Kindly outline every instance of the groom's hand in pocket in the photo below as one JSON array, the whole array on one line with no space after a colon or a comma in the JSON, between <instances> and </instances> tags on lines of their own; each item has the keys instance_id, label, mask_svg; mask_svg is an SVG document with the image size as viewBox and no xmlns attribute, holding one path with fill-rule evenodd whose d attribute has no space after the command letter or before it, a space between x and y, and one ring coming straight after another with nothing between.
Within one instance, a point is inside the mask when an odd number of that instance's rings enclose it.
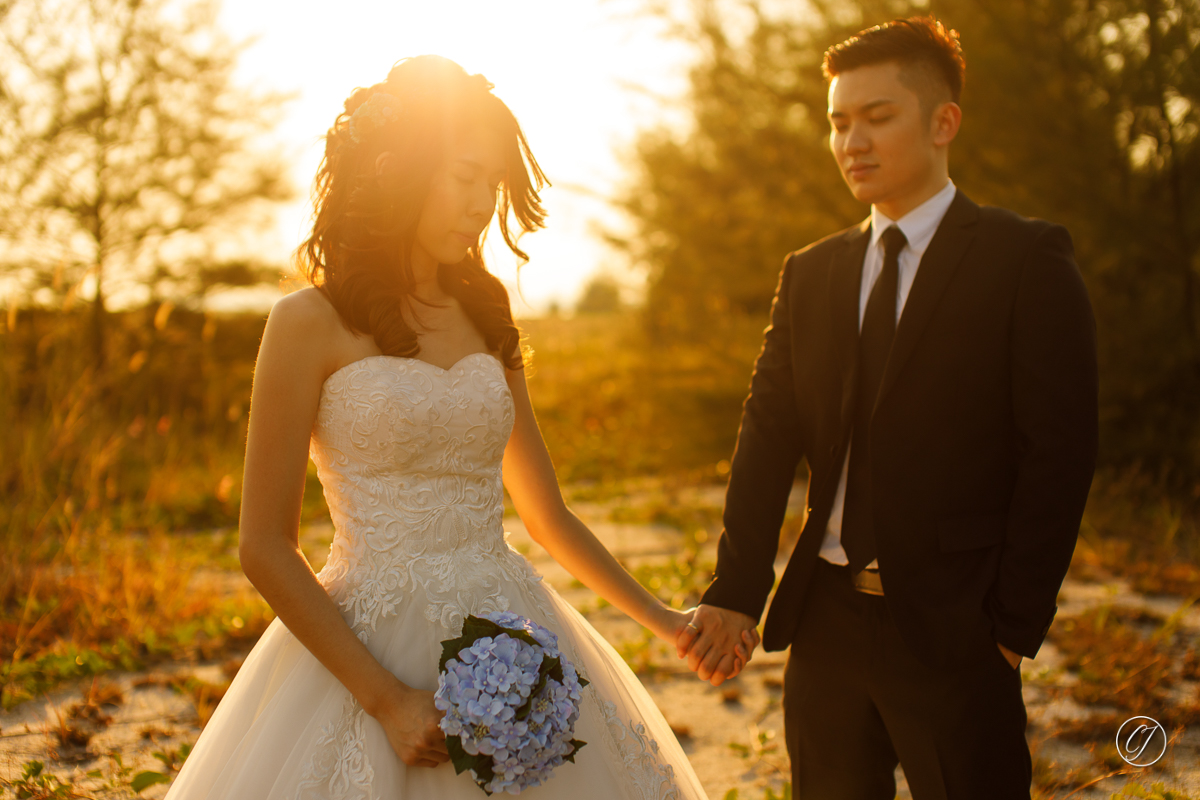
<instances>
[{"instance_id":1,"label":"groom's hand in pocket","mask_svg":"<svg viewBox=\"0 0 1200 800\"><path fill-rule=\"evenodd\" d=\"M756 628L757 621L745 614L720 607L701 604L695 609L691 626L685 628L677 641L677 654L682 658L686 656L689 668L714 686L718 686L726 680L737 676L748 662L759 640Z\"/></svg>"},{"instance_id":2,"label":"groom's hand in pocket","mask_svg":"<svg viewBox=\"0 0 1200 800\"><path fill-rule=\"evenodd\" d=\"M998 642L996 644L1012 668L1016 670L1024 656L1011 650Z\"/></svg>"}]
</instances>

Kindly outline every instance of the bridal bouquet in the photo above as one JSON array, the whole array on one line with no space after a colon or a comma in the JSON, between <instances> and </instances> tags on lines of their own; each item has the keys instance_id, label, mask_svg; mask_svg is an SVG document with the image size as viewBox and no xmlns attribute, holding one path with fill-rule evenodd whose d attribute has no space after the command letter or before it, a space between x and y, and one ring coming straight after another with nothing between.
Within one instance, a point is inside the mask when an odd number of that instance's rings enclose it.
<instances>
[{"instance_id":1,"label":"bridal bouquet","mask_svg":"<svg viewBox=\"0 0 1200 800\"><path fill-rule=\"evenodd\" d=\"M572 760L585 742L572 738L579 713L582 688L589 684L559 652L555 634L527 618L507 611L466 617L461 638L444 641L434 706L446 712L439 725L447 737L448 750L457 773L470 769L477 784L489 795L501 790L515 795L527 786L536 786L549 779L557 766Z\"/></svg>"}]
</instances>

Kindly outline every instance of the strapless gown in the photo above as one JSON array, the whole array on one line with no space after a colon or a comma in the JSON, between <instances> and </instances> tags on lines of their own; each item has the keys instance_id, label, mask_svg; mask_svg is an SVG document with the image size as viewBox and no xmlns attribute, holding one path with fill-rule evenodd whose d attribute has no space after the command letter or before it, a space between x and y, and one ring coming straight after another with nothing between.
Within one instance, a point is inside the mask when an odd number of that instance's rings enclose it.
<instances>
[{"instance_id":1,"label":"strapless gown","mask_svg":"<svg viewBox=\"0 0 1200 800\"><path fill-rule=\"evenodd\" d=\"M529 800L689 800L706 796L683 751L651 697L611 645L507 543L503 523L501 461L515 414L502 363L487 353L475 353L446 370L417 359L382 355L360 359L331 374L323 386L309 448L336 529L327 562L317 576L354 632L378 661L411 687L435 690L442 640L459 636L464 617L505 610L525 615L558 634L561 649L591 682L586 688L575 737L588 742L573 763L562 764L548 782L520 793ZM433 768L406 766L391 748L381 726L276 617L248 655L166 795L169 800L482 800L484 795L467 772L457 776L449 763Z\"/></svg>"}]
</instances>

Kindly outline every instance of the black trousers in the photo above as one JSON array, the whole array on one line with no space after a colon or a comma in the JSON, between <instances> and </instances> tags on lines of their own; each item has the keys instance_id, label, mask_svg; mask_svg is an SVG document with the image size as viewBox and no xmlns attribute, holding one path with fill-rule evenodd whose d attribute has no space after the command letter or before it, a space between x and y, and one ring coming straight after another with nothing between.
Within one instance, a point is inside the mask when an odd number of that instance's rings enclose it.
<instances>
[{"instance_id":1,"label":"black trousers","mask_svg":"<svg viewBox=\"0 0 1200 800\"><path fill-rule=\"evenodd\" d=\"M1027 718L1021 691L1020 669L1013 669L982 624L977 632L970 662L955 670L932 670L920 663L899 636L883 596L865 594L852 588L848 566L838 566L818 558L785 670L783 700L786 742L791 760L794 796L799 800L893 800L896 792L894 770L901 763L914 800L1029 800L1032 775L1031 758L1025 736Z\"/></svg>"}]
</instances>

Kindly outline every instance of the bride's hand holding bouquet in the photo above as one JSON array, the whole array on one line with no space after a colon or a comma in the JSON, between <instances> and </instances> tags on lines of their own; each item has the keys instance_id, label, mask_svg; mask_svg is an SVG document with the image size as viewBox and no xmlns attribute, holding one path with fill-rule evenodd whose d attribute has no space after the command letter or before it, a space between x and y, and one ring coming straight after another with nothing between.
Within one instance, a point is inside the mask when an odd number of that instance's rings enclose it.
<instances>
[{"instance_id":1,"label":"bride's hand holding bouquet","mask_svg":"<svg viewBox=\"0 0 1200 800\"><path fill-rule=\"evenodd\" d=\"M434 706L434 693L410 687L396 679L388 693L380 701L378 707L366 709L381 725L393 750L407 766L436 767L450 760L444 734L439 725L445 713Z\"/></svg>"}]
</instances>

